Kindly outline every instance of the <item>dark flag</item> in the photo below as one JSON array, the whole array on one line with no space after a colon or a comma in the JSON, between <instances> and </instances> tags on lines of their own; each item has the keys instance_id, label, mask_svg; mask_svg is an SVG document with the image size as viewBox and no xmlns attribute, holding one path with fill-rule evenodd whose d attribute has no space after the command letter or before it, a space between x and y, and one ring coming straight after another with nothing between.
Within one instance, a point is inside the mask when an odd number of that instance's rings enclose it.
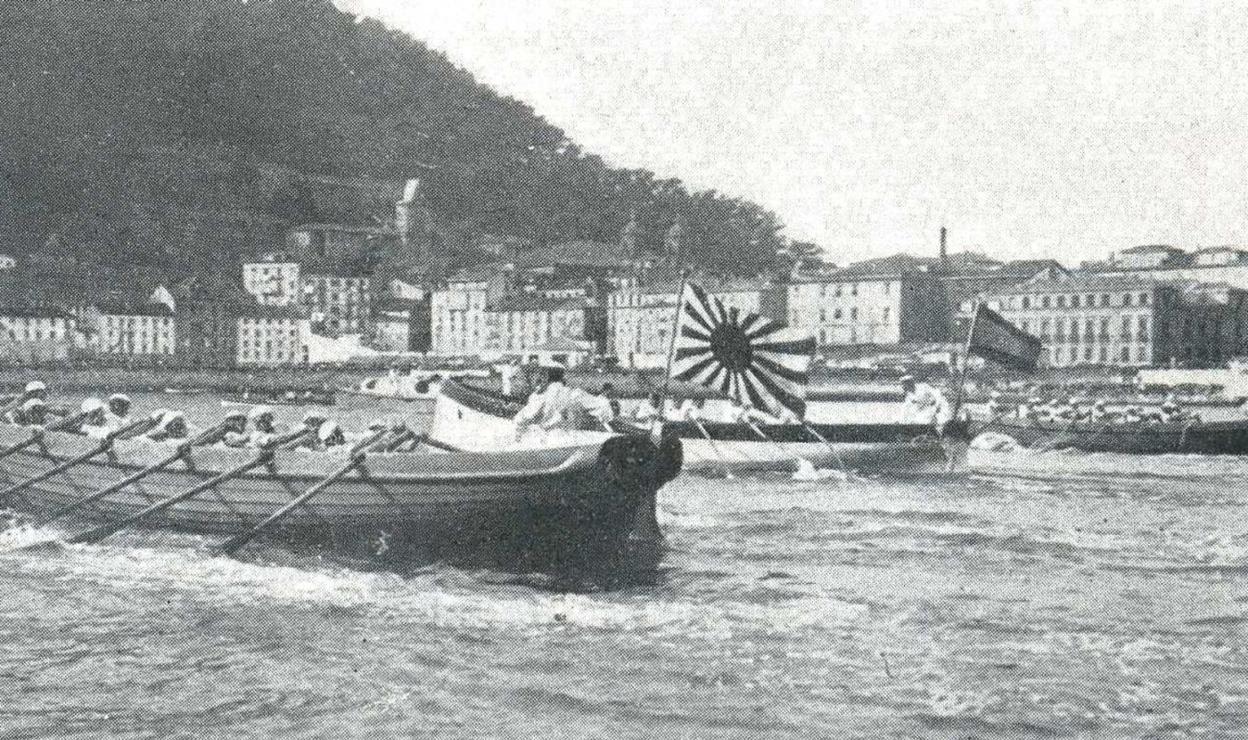
<instances>
[{"instance_id":1,"label":"dark flag","mask_svg":"<svg viewBox=\"0 0 1248 740\"><path fill-rule=\"evenodd\" d=\"M698 286L689 283L681 295L671 369L671 378L701 384L756 408L775 414L785 407L801 417L805 409L805 398L809 366L815 350L814 338L758 315L725 308L719 300Z\"/></svg>"},{"instance_id":2,"label":"dark flag","mask_svg":"<svg viewBox=\"0 0 1248 740\"><path fill-rule=\"evenodd\" d=\"M973 317L967 340L967 352L1019 371L1032 372L1036 370L1042 345L1041 340L1019 329L1003 317L980 302Z\"/></svg>"}]
</instances>

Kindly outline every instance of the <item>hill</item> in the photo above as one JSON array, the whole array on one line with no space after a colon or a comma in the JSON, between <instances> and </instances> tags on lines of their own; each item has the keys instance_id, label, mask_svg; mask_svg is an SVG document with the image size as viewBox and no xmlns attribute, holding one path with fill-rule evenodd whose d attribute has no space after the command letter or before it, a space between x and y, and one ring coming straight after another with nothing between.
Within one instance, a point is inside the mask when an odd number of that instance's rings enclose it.
<instances>
[{"instance_id":1,"label":"hill","mask_svg":"<svg viewBox=\"0 0 1248 740\"><path fill-rule=\"evenodd\" d=\"M290 223L318 220L364 221L389 211L387 183L421 176L437 220L469 241L478 234L509 234L541 244L570 240L614 241L635 212L639 244L657 247L672 222L682 222L685 255L708 266L748 271L772 260L783 239L775 215L754 204L713 192L691 192L680 181L641 170L615 169L585 151L522 102L497 94L419 42L378 22L342 13L328 0L131 0L101 3L84 0L27 0L0 5L0 87L7 101L0 108L0 249L58 262L76 261L106 268L123 264L170 272L216 270L278 243Z\"/></svg>"}]
</instances>

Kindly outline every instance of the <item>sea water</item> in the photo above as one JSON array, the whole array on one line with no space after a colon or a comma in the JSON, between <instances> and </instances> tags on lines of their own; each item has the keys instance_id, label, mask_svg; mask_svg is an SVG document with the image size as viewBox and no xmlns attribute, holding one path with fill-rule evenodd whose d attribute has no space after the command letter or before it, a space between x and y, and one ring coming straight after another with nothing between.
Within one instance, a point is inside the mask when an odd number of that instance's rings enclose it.
<instances>
[{"instance_id":1,"label":"sea water","mask_svg":"<svg viewBox=\"0 0 1248 740\"><path fill-rule=\"evenodd\" d=\"M240 561L206 555L210 538L162 532L124 533L98 546L13 547L58 534L17 529L0 536L0 737L393 737L1040 737L1241 736L1248 721L1248 461L1234 458L1143 457L973 452L977 472L949 478L900 480L837 476L803 482L781 474L720 480L683 476L661 491L659 518L670 549L653 583L610 592L560 593L541 579L431 564L399 576L262 546Z\"/></svg>"}]
</instances>

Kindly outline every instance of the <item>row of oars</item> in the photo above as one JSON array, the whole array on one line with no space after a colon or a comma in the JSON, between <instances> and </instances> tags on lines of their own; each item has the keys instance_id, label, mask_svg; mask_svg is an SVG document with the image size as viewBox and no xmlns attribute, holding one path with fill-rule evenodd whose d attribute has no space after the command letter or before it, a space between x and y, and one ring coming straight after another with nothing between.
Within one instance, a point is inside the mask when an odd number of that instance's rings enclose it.
<instances>
[{"instance_id":1,"label":"row of oars","mask_svg":"<svg viewBox=\"0 0 1248 740\"><path fill-rule=\"evenodd\" d=\"M257 468L272 463L277 450L291 447L313 433L311 428L303 428L278 437L263 446L253 458L118 520L106 523L67 538L66 542L73 544L92 544ZM362 465L372 452L391 450L417 436L405 427L377 430L351 447L347 462L283 505L257 524L211 549L216 554L233 554L244 545ZM45 526L128 487L153 474L191 457L193 447L219 439L228 426L220 424L178 445L173 453L125 478L98 490L36 520L35 526ZM155 423L150 419L141 419L111 433L89 450L59 463L48 470L17 483L0 493L0 501L6 501L13 495L49 479L110 450L116 440ZM46 432L67 427L79 420L71 418L35 429L30 438L0 451L0 460L42 442Z\"/></svg>"},{"instance_id":2,"label":"row of oars","mask_svg":"<svg viewBox=\"0 0 1248 740\"><path fill-rule=\"evenodd\" d=\"M814 468L813 463L787 449L777 440L767 435L761 427L752 421L746 420L745 422L761 440L770 444L785 457L792 455L799 470L803 468ZM829 450L838 467L838 476L843 481L849 477L849 472L846 468L839 452L831 442L815 430L807 422L801 421L800 426ZM733 478L726 456L719 448L715 440L701 421L692 416L687 419L693 423L701 435L705 438L720 461L723 474L728 480Z\"/></svg>"}]
</instances>

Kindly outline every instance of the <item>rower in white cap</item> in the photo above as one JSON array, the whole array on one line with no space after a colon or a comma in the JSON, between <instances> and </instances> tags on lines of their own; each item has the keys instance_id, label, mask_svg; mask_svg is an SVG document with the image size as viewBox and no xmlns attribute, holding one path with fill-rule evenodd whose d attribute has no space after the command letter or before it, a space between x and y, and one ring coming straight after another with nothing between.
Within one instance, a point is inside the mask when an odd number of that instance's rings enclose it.
<instances>
[{"instance_id":1,"label":"rower in white cap","mask_svg":"<svg viewBox=\"0 0 1248 740\"><path fill-rule=\"evenodd\" d=\"M40 398L36 397L25 401L20 408L13 412L12 419L14 423L24 426L43 426L47 421L47 404Z\"/></svg>"},{"instance_id":2,"label":"rower in white cap","mask_svg":"<svg viewBox=\"0 0 1248 740\"><path fill-rule=\"evenodd\" d=\"M155 421L155 426L145 435L149 440L174 444L179 444L190 435L190 429L184 414L180 411L164 409L160 409L151 415Z\"/></svg>"},{"instance_id":3,"label":"rower in white cap","mask_svg":"<svg viewBox=\"0 0 1248 740\"><path fill-rule=\"evenodd\" d=\"M316 436L321 450L330 450L346 444L346 437L340 425L332 420L327 420L322 423L318 429Z\"/></svg>"},{"instance_id":4,"label":"rower in white cap","mask_svg":"<svg viewBox=\"0 0 1248 740\"><path fill-rule=\"evenodd\" d=\"M65 431L80 433L96 439L103 439L109 431L106 427L106 406L99 398L90 397L83 400L80 406L80 414L75 422L64 427Z\"/></svg>"}]
</instances>

